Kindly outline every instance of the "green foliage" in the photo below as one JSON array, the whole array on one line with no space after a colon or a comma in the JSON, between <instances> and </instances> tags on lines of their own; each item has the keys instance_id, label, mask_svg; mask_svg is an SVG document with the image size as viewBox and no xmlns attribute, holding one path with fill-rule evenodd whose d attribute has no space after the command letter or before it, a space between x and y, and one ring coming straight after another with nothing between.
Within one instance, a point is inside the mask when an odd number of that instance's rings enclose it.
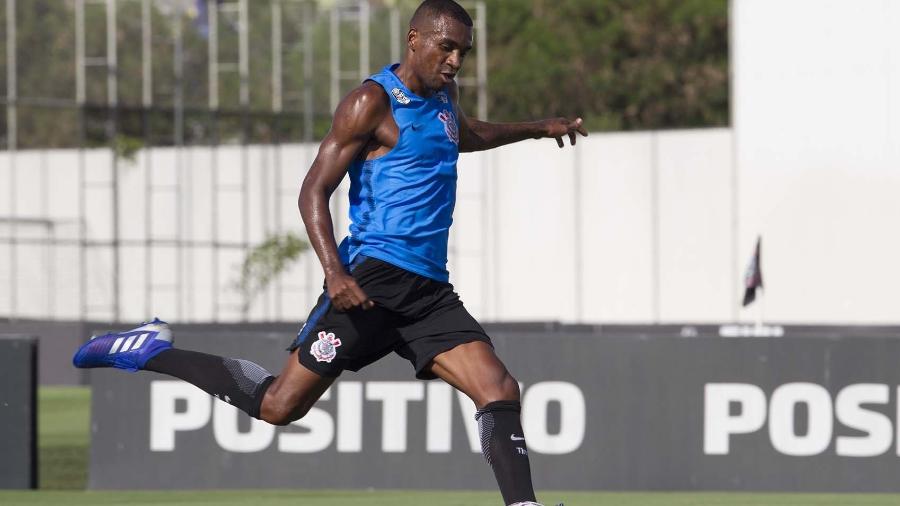
<instances>
[{"instance_id":1,"label":"green foliage","mask_svg":"<svg viewBox=\"0 0 900 506\"><path fill-rule=\"evenodd\" d=\"M726 0L650 0L638 2L627 0L487 0L491 120L516 120L559 115L583 115L590 130L626 130L728 125L728 13Z\"/></svg>"},{"instance_id":2,"label":"green foliage","mask_svg":"<svg viewBox=\"0 0 900 506\"><path fill-rule=\"evenodd\" d=\"M121 134L116 136L114 143L114 147L116 151L117 156L122 159L131 162L135 161L137 152L144 147L144 143L142 139L127 135Z\"/></svg>"},{"instance_id":3,"label":"green foliage","mask_svg":"<svg viewBox=\"0 0 900 506\"><path fill-rule=\"evenodd\" d=\"M248 252L241 267L241 276L236 286L243 296L243 312L246 316L255 297L269 286L272 281L279 275L309 247L309 244L292 233L288 232L280 235L272 235Z\"/></svg>"},{"instance_id":4,"label":"green foliage","mask_svg":"<svg viewBox=\"0 0 900 506\"><path fill-rule=\"evenodd\" d=\"M218 113L209 112L208 41L197 27L191 1L181 16L170 15L173 2L152 2L153 110L143 109L140 2L118 1L118 110L114 117L107 108L106 68L92 65L86 70L86 108L75 109L75 30L74 1L32 0L17 3L18 89L18 140L20 148L96 146L136 147L108 139L110 132L143 139L146 146L175 144L174 111L176 83L173 38L177 27L183 35L183 141L188 144L295 142L323 137L331 123L330 72L330 1L283 2L283 113L272 113L272 21L270 0L253 0L249 10L249 105L245 110L239 103L239 73L228 70L220 72ZM728 0L486 0L487 16L487 36L489 115L491 120L516 121L563 115L583 115L590 130L627 130L728 125ZM372 0L370 72L391 61L389 19L385 5L399 6L402 34L418 0ZM106 54L105 3L87 2L85 11L87 56L101 58ZM219 25L219 61L226 64L238 62L237 20L234 13L222 13ZM359 57L358 30L353 23L343 23L338 41L342 70L354 69ZM308 35L313 47L311 80L304 79L304 18L312 21ZM462 89L463 108L474 116L477 101L472 89ZM311 91L311 133L304 122L303 90ZM341 95L358 85L360 78L341 79ZM474 51L463 69L464 76L474 74ZM0 79L5 89L6 58L0 58ZM0 9L0 30L5 29L5 9ZM5 54L5 36L0 38L0 53ZM0 133L3 137L5 115L0 115Z\"/></svg>"}]
</instances>

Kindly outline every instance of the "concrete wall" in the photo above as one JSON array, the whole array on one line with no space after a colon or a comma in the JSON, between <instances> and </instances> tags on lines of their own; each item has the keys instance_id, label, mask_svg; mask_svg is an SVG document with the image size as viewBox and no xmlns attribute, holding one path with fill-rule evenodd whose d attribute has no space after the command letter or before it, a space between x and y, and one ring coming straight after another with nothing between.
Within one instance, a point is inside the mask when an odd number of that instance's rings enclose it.
<instances>
[{"instance_id":1,"label":"concrete wall","mask_svg":"<svg viewBox=\"0 0 900 506\"><path fill-rule=\"evenodd\" d=\"M449 262L454 283L475 316L492 320L553 320L597 322L718 321L729 319L738 279L728 271L730 247L731 135L726 129L593 135L573 149L559 150L552 140L527 142L486 153L461 156L458 201ZM296 192L317 146L291 145L282 147L151 149L119 165L119 219L121 320L139 320L156 313L177 321L239 320L241 299L234 287L245 243L253 245L277 229L303 233L296 208ZM13 245L0 243L0 253L7 268L0 271L0 313L24 317L112 319L114 288L111 159L104 151L53 151L0 155L0 178L17 189L0 213L18 220L0 225L2 236L18 238ZM321 289L321 272L311 251L268 293L255 302L250 318L266 320L301 320ZM333 204L338 230L346 230L346 183ZM79 184L79 166L83 167L86 185ZM683 287L690 285L692 298L684 298ZM82 236L87 246L82 259L80 244Z\"/></svg>"},{"instance_id":2,"label":"concrete wall","mask_svg":"<svg viewBox=\"0 0 900 506\"><path fill-rule=\"evenodd\" d=\"M884 169L877 178L854 178L838 170L765 171L748 164L736 181L732 155L734 135L727 129L592 135L573 149L559 150L553 142L533 141L460 158L458 206L452 234L450 264L452 280L475 316L492 321L557 320L576 322L712 322L756 319L758 310L738 312L741 275L757 233L764 236L763 265L768 296L764 301L766 317L786 322L896 322L884 278L898 277L898 268L882 257L899 247L889 231L893 204L886 194L900 183L900 175ZM248 147L248 192L241 193L241 148L190 148L175 162L176 151L161 148L139 156L136 164L120 167L121 319L135 321L157 314L175 321L238 320L241 299L234 287L243 253L242 243L257 244L269 230L302 231L295 203L297 188L316 146ZM31 223L0 226L20 238L15 247L1 243L0 312L23 317L81 318L82 305L91 319L112 319L112 231L108 155L94 151L85 153L87 178L96 182L81 192L72 177L79 154L72 152L16 154L16 216L35 218ZM276 285L253 304L251 320L303 320L321 288L321 272L310 251ZM78 217L81 196L85 196L85 237L90 245L81 264ZM839 184L856 192L842 196L843 205L824 206L822 193L839 193ZM346 230L345 184L335 202L339 230ZM840 249L821 247L824 240L843 244L843 236L849 242ZM10 155L4 155L0 164L9 178ZM882 208L866 219L861 213L874 205ZM865 279L851 275L861 268L870 269ZM148 170L157 189L148 193ZM849 267L847 258L870 259ZM149 248L144 242L149 236L160 242ZM56 247L39 243L43 239L55 240ZM213 157L219 181L213 182ZM168 187L178 183L180 195Z\"/></svg>"},{"instance_id":3,"label":"concrete wall","mask_svg":"<svg viewBox=\"0 0 900 506\"><path fill-rule=\"evenodd\" d=\"M479 318L498 321L559 320L574 322L703 322L763 319L788 323L892 324L900 322L895 287L900 285L900 235L900 37L900 4L891 1L791 0L732 0L733 129L591 135L574 149L558 150L552 140L532 141L460 158L459 197L450 254L451 277L469 308ZM119 205L112 211L110 157L105 151L1 153L0 162L0 315L37 318L114 319L113 300L118 285L122 320L140 320L156 314L178 321L240 320L240 299L233 287L245 245L253 245L273 230L302 231L295 205L297 188L315 152L315 146L290 145L281 147L154 149L119 167ZM322 286L315 256L308 254L274 287L255 302L249 317L256 320L302 320ZM742 275L757 236L762 235L765 297L746 311L739 307ZM111 269L113 216L119 216L119 238L125 240L118 283ZM346 216L345 185L333 207L337 216ZM165 242L147 248L147 238Z\"/></svg>"},{"instance_id":4,"label":"concrete wall","mask_svg":"<svg viewBox=\"0 0 900 506\"><path fill-rule=\"evenodd\" d=\"M748 254L756 234L764 235L764 264L767 287L766 315L776 320L837 322L841 321L894 322L898 320L896 287L900 281L900 233L900 89L900 3L894 1L792 0L733 0L733 119L739 191L739 252Z\"/></svg>"}]
</instances>

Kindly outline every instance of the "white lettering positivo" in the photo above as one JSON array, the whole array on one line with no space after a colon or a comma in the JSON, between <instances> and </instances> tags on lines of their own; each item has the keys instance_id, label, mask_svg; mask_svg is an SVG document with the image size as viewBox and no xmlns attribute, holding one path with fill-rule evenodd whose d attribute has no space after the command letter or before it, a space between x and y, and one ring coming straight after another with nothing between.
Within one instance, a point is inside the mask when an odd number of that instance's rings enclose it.
<instances>
[{"instance_id":1,"label":"white lettering positivo","mask_svg":"<svg viewBox=\"0 0 900 506\"><path fill-rule=\"evenodd\" d=\"M189 431L201 429L209 423L211 416L211 410L212 398L201 390L183 381L153 381L150 385L150 450L158 452L175 450L175 434L180 431ZM176 405L179 400L185 401L186 409L182 412L176 412Z\"/></svg>"},{"instance_id":2,"label":"white lettering positivo","mask_svg":"<svg viewBox=\"0 0 900 506\"><path fill-rule=\"evenodd\" d=\"M389 453L404 453L407 448L407 417L408 402L424 400L425 391L424 386L421 382L389 382L373 381L366 384L366 400L380 401L382 405L382 451Z\"/></svg>"},{"instance_id":3,"label":"white lettering positivo","mask_svg":"<svg viewBox=\"0 0 900 506\"><path fill-rule=\"evenodd\" d=\"M344 381L337 384L337 414L337 451L344 453L356 453L362 451L363 439L363 384L359 382Z\"/></svg>"},{"instance_id":4,"label":"white lettering positivo","mask_svg":"<svg viewBox=\"0 0 900 506\"><path fill-rule=\"evenodd\" d=\"M523 397L522 418L524 434L528 441L529 449L540 453L556 455L574 452L581 446L584 438L586 422L586 405L583 393L577 386L571 383L554 381L536 383L526 390ZM560 429L556 434L550 434L548 428L548 407L551 402L559 403Z\"/></svg>"},{"instance_id":5,"label":"white lettering positivo","mask_svg":"<svg viewBox=\"0 0 900 506\"><path fill-rule=\"evenodd\" d=\"M766 399L764 391L755 385L735 383L711 383L705 385L704 398L704 453L710 455L727 455L730 450L730 437L734 434L746 434L758 431L764 426L766 419ZM740 408L737 413L731 414L732 403L737 404Z\"/></svg>"},{"instance_id":6,"label":"white lettering positivo","mask_svg":"<svg viewBox=\"0 0 900 506\"><path fill-rule=\"evenodd\" d=\"M836 440L836 453L841 456L856 457L870 457L884 454L889 450L893 442L892 421L884 414L863 408L863 404L871 404L884 405L888 403L890 392L887 385L879 384L854 384L846 387L840 391L836 398L835 409L838 421L845 426L865 433L865 436L839 436Z\"/></svg>"},{"instance_id":7,"label":"white lettering positivo","mask_svg":"<svg viewBox=\"0 0 900 506\"><path fill-rule=\"evenodd\" d=\"M452 424L453 390L451 386L445 383L431 382L427 384L427 403L426 451L430 453L449 453L452 449Z\"/></svg>"},{"instance_id":8,"label":"white lettering positivo","mask_svg":"<svg viewBox=\"0 0 900 506\"><path fill-rule=\"evenodd\" d=\"M831 395L824 387L813 383L790 383L780 386L772 393L769 410L769 433L772 445L778 451L786 455L797 456L808 456L822 454L830 444L833 432L833 416ZM806 434L797 434L795 417L798 405L805 405L808 412Z\"/></svg>"},{"instance_id":9,"label":"white lettering positivo","mask_svg":"<svg viewBox=\"0 0 900 506\"><path fill-rule=\"evenodd\" d=\"M414 381L339 382L320 397L323 403L314 407L301 419L290 424L303 431L275 427L259 420L250 420L232 405L217 401L207 393L183 381L152 381L151 386L151 451L174 451L178 432L211 430L216 445L223 450L235 453L262 452L274 446L283 453L316 453L332 448L340 453L359 453L365 444L378 445L376 441L364 442L364 407L367 402L381 403L381 452L405 453L410 443L408 428L410 410L425 414L424 434L416 432L413 444L428 453L450 453L455 445L480 454L481 448L474 403L464 394L443 383L425 383ZM531 450L551 454L569 453L578 449L584 440L586 407L583 394L577 386L563 382L542 382L524 390L522 419L525 432L504 436L524 447L526 437ZM454 423L462 423L466 441L454 440ZM548 420L551 412L559 416L559 429L550 432ZM558 410L551 410L551 404L558 404Z\"/></svg>"},{"instance_id":10,"label":"white lettering positivo","mask_svg":"<svg viewBox=\"0 0 900 506\"><path fill-rule=\"evenodd\" d=\"M278 438L278 450L287 453L314 453L323 451L331 445L335 436L335 422L331 415L325 410L314 406L304 417L291 423L292 427L298 427L305 430L304 432L292 432L280 434ZM327 401L331 399L331 387L321 395L320 400Z\"/></svg>"},{"instance_id":11,"label":"white lettering positivo","mask_svg":"<svg viewBox=\"0 0 900 506\"><path fill-rule=\"evenodd\" d=\"M302 428L305 432L289 432L281 433L278 438L278 450L286 453L314 453L323 451L331 445L334 439L335 431L333 418L327 411L314 407L301 419L292 422L291 426Z\"/></svg>"},{"instance_id":12,"label":"white lettering positivo","mask_svg":"<svg viewBox=\"0 0 900 506\"><path fill-rule=\"evenodd\" d=\"M233 406L224 402L213 402L213 431L215 440L222 449L237 453L250 453L262 451L270 446L275 434L275 427L261 420L251 419L250 428L247 432L240 432L238 424L238 417L241 412Z\"/></svg>"}]
</instances>

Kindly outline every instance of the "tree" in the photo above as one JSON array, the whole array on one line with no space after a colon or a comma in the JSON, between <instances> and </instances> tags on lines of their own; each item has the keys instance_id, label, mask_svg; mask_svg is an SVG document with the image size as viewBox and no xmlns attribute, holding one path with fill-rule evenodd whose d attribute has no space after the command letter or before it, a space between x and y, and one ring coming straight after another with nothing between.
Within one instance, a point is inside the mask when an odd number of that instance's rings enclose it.
<instances>
[{"instance_id":1,"label":"tree","mask_svg":"<svg viewBox=\"0 0 900 506\"><path fill-rule=\"evenodd\" d=\"M726 0L654 0L639 2L624 0L539 0L521 1L487 0L491 111L492 120L515 120L552 115L584 115L589 130L626 130L728 125L728 14Z\"/></svg>"},{"instance_id":2,"label":"tree","mask_svg":"<svg viewBox=\"0 0 900 506\"><path fill-rule=\"evenodd\" d=\"M235 286L243 297L242 314L246 317L255 298L270 285L270 283L289 267L309 246L307 242L292 233L288 232L280 235L270 235L260 244L251 249L246 255L242 265L240 277Z\"/></svg>"},{"instance_id":3,"label":"tree","mask_svg":"<svg viewBox=\"0 0 900 506\"><path fill-rule=\"evenodd\" d=\"M728 16L726 0L487 0L489 99L490 119L510 121L560 115L583 115L590 130L630 130L728 125ZM73 1L33 0L17 3L18 88L19 92L18 136L20 148L102 146L170 145L174 143L174 106L173 34L177 22L184 37L184 134L187 144L206 144L236 142L296 142L303 139L302 102L297 96L285 98L285 113L271 113L271 12L269 0L250 1L250 106L242 111L238 99L239 80L236 73L221 73L219 113L213 116L208 110L208 41L197 25L197 13L185 8L176 19L172 14L173 2L152 2L154 109L142 108L140 2L118 1L119 90L115 129L123 139L109 140L111 113L106 106L106 78L104 67L89 68L86 93L88 105L81 111L73 107L75 88L75 21ZM311 2L314 77L311 83L301 81L302 51L287 51L284 62L286 91L312 87L315 117L314 138L321 138L330 126L329 67L329 3ZM415 0L372 0L371 62L373 71L389 61L390 45L386 5L398 5L404 23L419 2ZM86 3L86 51L90 57L106 54L104 4ZM236 20L223 13L220 23L219 57L223 62L237 62ZM284 9L285 38L300 42L301 9ZM355 61L357 54L355 30L345 27L340 49L344 62ZM463 88L461 101L470 114L476 110L475 94ZM5 58L0 59L0 77L6 77ZM356 82L344 81L341 92L347 92ZM472 71L474 53L464 70ZM203 5L187 0L181 6Z\"/></svg>"}]
</instances>

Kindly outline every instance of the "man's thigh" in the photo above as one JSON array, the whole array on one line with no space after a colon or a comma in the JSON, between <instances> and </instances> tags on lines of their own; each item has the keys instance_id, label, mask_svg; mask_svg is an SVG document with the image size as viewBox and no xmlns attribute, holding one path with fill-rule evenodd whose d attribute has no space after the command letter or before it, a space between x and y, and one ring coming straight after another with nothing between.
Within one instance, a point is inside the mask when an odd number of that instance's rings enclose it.
<instances>
[{"instance_id":1,"label":"man's thigh","mask_svg":"<svg viewBox=\"0 0 900 506\"><path fill-rule=\"evenodd\" d=\"M324 292L288 351L296 352L296 360L304 367L324 377L336 378L345 369L356 370L374 360L373 357L383 356L391 351L397 337L390 324L393 316L390 312L378 306L371 309L356 308L346 311L339 310L332 305L326 293Z\"/></svg>"},{"instance_id":2,"label":"man's thigh","mask_svg":"<svg viewBox=\"0 0 900 506\"><path fill-rule=\"evenodd\" d=\"M497 400L519 400L518 384L489 344L481 341L473 341L455 347L434 357L428 367L430 372L470 397L478 407Z\"/></svg>"},{"instance_id":3,"label":"man's thigh","mask_svg":"<svg viewBox=\"0 0 900 506\"><path fill-rule=\"evenodd\" d=\"M477 342L492 350L491 340L480 325L468 312L452 291L445 296L446 303L438 306L435 310L413 319L398 329L403 341L396 349L397 353L411 362L419 379L433 379L437 377L430 367L435 358L465 344Z\"/></svg>"}]
</instances>

